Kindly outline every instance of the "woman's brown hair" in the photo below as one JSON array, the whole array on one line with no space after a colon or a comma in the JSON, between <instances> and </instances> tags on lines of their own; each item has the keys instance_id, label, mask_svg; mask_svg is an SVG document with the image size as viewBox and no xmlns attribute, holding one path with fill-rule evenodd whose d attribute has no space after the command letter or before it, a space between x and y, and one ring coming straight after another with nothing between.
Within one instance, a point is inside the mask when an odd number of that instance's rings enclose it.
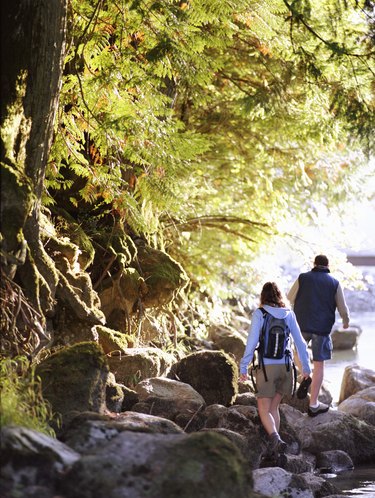
<instances>
[{"instance_id":1,"label":"woman's brown hair","mask_svg":"<svg viewBox=\"0 0 375 498\"><path fill-rule=\"evenodd\" d=\"M286 306L283 300L282 294L275 282L269 282L265 283L261 292L260 299L261 305L267 304L276 306L280 307L284 307Z\"/></svg>"}]
</instances>

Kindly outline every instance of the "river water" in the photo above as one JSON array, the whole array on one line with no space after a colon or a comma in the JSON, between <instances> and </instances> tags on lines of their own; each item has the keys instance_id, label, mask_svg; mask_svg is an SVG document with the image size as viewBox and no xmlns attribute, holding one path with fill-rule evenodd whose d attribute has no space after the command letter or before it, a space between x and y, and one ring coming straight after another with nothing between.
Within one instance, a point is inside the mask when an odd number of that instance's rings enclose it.
<instances>
[{"instance_id":1,"label":"river water","mask_svg":"<svg viewBox=\"0 0 375 498\"><path fill-rule=\"evenodd\" d=\"M359 337L357 348L352 350L334 351L333 358L325 363L325 386L329 390L333 397L333 406L337 406L340 392L341 383L345 367L354 363L360 366L374 370L375 368L375 311L368 311L364 312L357 312L351 313L351 324L361 326L362 332ZM332 483L336 485L346 497L358 497L375 498L375 464L368 466L358 467L352 471L343 473L335 477L332 475Z\"/></svg>"}]
</instances>

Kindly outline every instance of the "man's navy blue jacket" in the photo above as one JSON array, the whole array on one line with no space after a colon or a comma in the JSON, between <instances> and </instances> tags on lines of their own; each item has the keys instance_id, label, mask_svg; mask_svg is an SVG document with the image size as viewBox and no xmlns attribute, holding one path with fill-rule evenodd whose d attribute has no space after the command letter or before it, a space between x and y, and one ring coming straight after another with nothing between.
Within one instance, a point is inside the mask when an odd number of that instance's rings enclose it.
<instances>
[{"instance_id":1,"label":"man's navy blue jacket","mask_svg":"<svg viewBox=\"0 0 375 498\"><path fill-rule=\"evenodd\" d=\"M336 294L339 283L335 278L331 276L328 268L324 268L314 267L311 271L300 274L298 278L299 286L298 292L294 304L294 310L297 320L302 332L313 333L319 335L329 335L335 322L336 300Z\"/></svg>"}]
</instances>

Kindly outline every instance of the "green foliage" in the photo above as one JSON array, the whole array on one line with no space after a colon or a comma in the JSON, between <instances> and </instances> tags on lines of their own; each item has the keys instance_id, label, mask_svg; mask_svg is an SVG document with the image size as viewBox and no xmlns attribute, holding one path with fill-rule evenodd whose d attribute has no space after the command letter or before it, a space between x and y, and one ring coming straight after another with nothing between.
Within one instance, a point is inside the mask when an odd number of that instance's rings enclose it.
<instances>
[{"instance_id":1,"label":"green foliage","mask_svg":"<svg viewBox=\"0 0 375 498\"><path fill-rule=\"evenodd\" d=\"M19 425L42 432L51 436L55 435L54 431L50 425L53 422L58 422L58 418L53 413L50 405L42 396L40 380L35 377L34 367L31 366L28 359L22 355L13 359L5 358L0 361L0 387L1 391L0 416L0 426L11 425Z\"/></svg>"},{"instance_id":2,"label":"green foliage","mask_svg":"<svg viewBox=\"0 0 375 498\"><path fill-rule=\"evenodd\" d=\"M316 223L323 208L329 212L346 199L360 195L366 154L375 149L371 136L374 126L374 23L366 3L335 0L262 1L240 0L155 1L143 0L96 3L73 0L71 5L68 49L55 137L46 184L46 201L62 204L79 218L109 214L122 222L128 231L146 238L150 244L168 251L188 272L198 289L218 292L223 286L231 290L233 278L252 280L251 261L262 251L267 250L270 236L279 235L287 225L292 236L294 223Z\"/></svg>"}]
</instances>

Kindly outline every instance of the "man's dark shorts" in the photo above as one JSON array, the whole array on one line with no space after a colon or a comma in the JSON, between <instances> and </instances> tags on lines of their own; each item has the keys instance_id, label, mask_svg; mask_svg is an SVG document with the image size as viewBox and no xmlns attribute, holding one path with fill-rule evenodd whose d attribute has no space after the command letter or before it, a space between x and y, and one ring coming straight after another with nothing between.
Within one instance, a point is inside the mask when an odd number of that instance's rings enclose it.
<instances>
[{"instance_id":1,"label":"man's dark shorts","mask_svg":"<svg viewBox=\"0 0 375 498\"><path fill-rule=\"evenodd\" d=\"M315 334L308 333L302 332L302 334L308 345L311 340L311 345L312 351L313 361L323 361L328 360L332 358L332 354L333 346L332 341L330 335L326 336L322 336Z\"/></svg>"}]
</instances>

